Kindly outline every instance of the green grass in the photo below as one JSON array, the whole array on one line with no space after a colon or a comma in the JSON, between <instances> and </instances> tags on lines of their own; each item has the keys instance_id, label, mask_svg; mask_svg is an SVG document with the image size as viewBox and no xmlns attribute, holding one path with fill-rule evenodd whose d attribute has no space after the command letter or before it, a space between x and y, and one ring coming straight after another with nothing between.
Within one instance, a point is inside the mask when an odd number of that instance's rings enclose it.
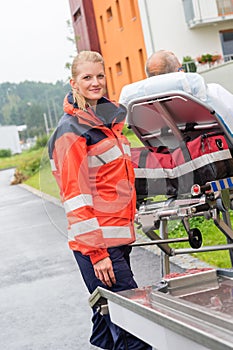
<instances>
[{"instance_id":1,"label":"green grass","mask_svg":"<svg viewBox=\"0 0 233 350\"><path fill-rule=\"evenodd\" d=\"M26 183L26 184L43 192L57 198L60 198L58 186L51 172L51 169L49 164L45 165L41 170L24 182Z\"/></svg>"},{"instance_id":2,"label":"green grass","mask_svg":"<svg viewBox=\"0 0 233 350\"><path fill-rule=\"evenodd\" d=\"M40 158L40 166L37 172L28 178L25 182L26 184L54 197L59 198L60 198L59 193L59 189L55 179L52 173L47 150L47 146L46 148L41 149Z\"/></svg>"},{"instance_id":3,"label":"green grass","mask_svg":"<svg viewBox=\"0 0 233 350\"><path fill-rule=\"evenodd\" d=\"M226 244L226 238L224 234L218 229L212 220L206 220L203 216L198 218L193 218L189 220L190 228L197 228L201 231L202 235L203 242L203 246L222 245ZM224 268L231 267L231 263L229 253L226 249L221 251L205 252L195 253L191 255L211 265L220 267ZM173 221L168 222L169 238L187 237L187 234L180 222L177 222L176 228ZM171 247L176 249L183 248L190 248L188 241L183 243L175 244L171 244ZM231 221L233 221L232 216L231 212Z\"/></svg>"},{"instance_id":4,"label":"green grass","mask_svg":"<svg viewBox=\"0 0 233 350\"><path fill-rule=\"evenodd\" d=\"M42 156L43 152L43 149L37 149L39 150L29 151L25 151L20 154L15 155L10 157L4 158L0 158L0 170L10 168L21 167L33 160L37 158Z\"/></svg>"}]
</instances>

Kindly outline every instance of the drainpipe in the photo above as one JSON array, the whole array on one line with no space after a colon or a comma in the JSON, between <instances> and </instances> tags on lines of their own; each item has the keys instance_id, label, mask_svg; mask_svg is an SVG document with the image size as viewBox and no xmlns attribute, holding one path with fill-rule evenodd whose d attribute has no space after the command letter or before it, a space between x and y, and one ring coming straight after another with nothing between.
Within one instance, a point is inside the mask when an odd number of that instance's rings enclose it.
<instances>
[{"instance_id":1,"label":"drainpipe","mask_svg":"<svg viewBox=\"0 0 233 350\"><path fill-rule=\"evenodd\" d=\"M141 22L143 30L144 37L146 49L147 51L147 56L149 56L153 53L155 52L155 48L154 43L152 31L150 18L149 13L147 0L138 0L138 4L141 18Z\"/></svg>"},{"instance_id":2,"label":"drainpipe","mask_svg":"<svg viewBox=\"0 0 233 350\"><path fill-rule=\"evenodd\" d=\"M146 19L147 19L149 34L150 36L151 46L154 53L155 49L153 37L152 31L150 18L149 13L147 0L145 0L145 5Z\"/></svg>"}]
</instances>

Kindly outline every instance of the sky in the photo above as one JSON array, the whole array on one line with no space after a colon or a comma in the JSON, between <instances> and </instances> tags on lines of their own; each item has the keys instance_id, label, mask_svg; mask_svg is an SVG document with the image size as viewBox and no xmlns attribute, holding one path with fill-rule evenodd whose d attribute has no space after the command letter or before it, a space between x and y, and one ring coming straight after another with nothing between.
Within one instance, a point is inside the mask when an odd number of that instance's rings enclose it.
<instances>
[{"instance_id":1,"label":"sky","mask_svg":"<svg viewBox=\"0 0 233 350\"><path fill-rule=\"evenodd\" d=\"M74 37L67 24L67 20L71 20L71 14L68 0L0 0L0 83L8 82L17 83L27 80L32 81L54 83L58 80L68 81L69 71L65 68L65 64L72 61L71 56L75 56L75 45L68 40L67 37Z\"/></svg>"}]
</instances>

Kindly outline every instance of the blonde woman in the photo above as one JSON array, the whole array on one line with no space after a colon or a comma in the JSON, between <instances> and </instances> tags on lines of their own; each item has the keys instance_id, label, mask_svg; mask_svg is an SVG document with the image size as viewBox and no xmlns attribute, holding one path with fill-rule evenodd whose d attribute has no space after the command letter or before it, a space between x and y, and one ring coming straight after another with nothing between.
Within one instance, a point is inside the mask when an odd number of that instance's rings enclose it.
<instances>
[{"instance_id":1,"label":"blonde woman","mask_svg":"<svg viewBox=\"0 0 233 350\"><path fill-rule=\"evenodd\" d=\"M107 99L104 95L106 90L106 82L103 57L98 53L90 51L82 51L73 60L70 83L72 90L66 97L64 101L64 114L59 123L49 142L49 151L53 173L60 188L61 197L66 213L68 221L68 234L69 246L73 251L86 285L91 294L99 285L115 292L137 287L130 266L130 247L127 245L135 240L134 224L135 206L134 173L131 163L129 143L122 133L126 112L124 107ZM143 350L151 350L150 346L113 324L108 315L104 316L93 310L93 329L90 342L94 345L104 349L122 350L126 349Z\"/></svg>"}]
</instances>

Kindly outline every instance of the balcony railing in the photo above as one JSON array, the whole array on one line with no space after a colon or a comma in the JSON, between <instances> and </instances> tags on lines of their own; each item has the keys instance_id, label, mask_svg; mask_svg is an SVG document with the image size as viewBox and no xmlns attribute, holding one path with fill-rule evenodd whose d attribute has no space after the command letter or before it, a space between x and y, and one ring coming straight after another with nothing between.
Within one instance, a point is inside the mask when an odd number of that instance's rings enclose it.
<instances>
[{"instance_id":1,"label":"balcony railing","mask_svg":"<svg viewBox=\"0 0 233 350\"><path fill-rule=\"evenodd\" d=\"M204 26L220 22L231 20L233 19L233 0L183 0L183 5L185 14L185 18L187 23L190 28L201 27L199 26Z\"/></svg>"},{"instance_id":2,"label":"balcony railing","mask_svg":"<svg viewBox=\"0 0 233 350\"><path fill-rule=\"evenodd\" d=\"M218 13L219 16L223 16L232 15L233 13L233 0L216 0L217 5Z\"/></svg>"}]
</instances>

